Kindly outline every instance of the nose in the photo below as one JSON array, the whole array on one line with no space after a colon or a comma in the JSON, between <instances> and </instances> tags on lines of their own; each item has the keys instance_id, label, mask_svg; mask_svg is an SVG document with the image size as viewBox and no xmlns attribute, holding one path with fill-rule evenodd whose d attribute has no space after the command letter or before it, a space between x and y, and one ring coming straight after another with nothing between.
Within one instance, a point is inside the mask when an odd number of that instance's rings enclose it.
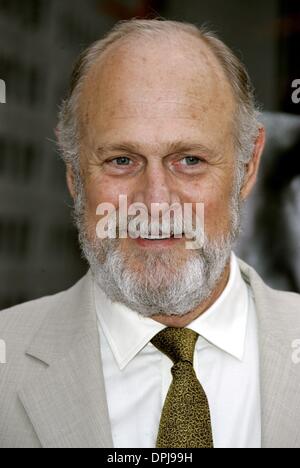
<instances>
[{"instance_id":1,"label":"nose","mask_svg":"<svg viewBox=\"0 0 300 468\"><path fill-rule=\"evenodd\" d=\"M172 184L166 168L164 167L162 162L156 162L152 163L149 163L144 173L140 182L140 187L137 191L134 202L141 202L146 205L146 206L150 213L152 204L168 204L170 205L178 200L175 193L173 191L171 186Z\"/></svg>"}]
</instances>

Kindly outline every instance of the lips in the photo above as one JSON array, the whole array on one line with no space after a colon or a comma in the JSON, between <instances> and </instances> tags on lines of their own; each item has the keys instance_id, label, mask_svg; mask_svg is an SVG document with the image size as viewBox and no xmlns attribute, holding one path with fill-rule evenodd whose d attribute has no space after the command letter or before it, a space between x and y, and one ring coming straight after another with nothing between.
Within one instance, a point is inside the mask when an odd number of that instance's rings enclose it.
<instances>
[{"instance_id":1,"label":"lips","mask_svg":"<svg viewBox=\"0 0 300 468\"><path fill-rule=\"evenodd\" d=\"M166 236L157 236L159 237L154 236L144 237L140 236L141 239L146 240L154 241L161 240L168 240L174 238L174 237L173 233L172 235Z\"/></svg>"},{"instance_id":2,"label":"lips","mask_svg":"<svg viewBox=\"0 0 300 468\"><path fill-rule=\"evenodd\" d=\"M132 241L142 248L155 249L173 248L174 246L183 242L183 238L176 238L173 236L167 238L151 239L139 237L138 238L134 240L134 238Z\"/></svg>"}]
</instances>

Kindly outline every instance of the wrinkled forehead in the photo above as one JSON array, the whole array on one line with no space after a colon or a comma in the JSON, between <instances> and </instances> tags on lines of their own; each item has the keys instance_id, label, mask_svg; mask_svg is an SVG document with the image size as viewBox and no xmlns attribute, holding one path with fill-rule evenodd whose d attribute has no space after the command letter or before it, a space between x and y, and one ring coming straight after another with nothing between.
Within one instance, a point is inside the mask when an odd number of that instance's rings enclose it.
<instances>
[{"instance_id":1,"label":"wrinkled forehead","mask_svg":"<svg viewBox=\"0 0 300 468\"><path fill-rule=\"evenodd\" d=\"M119 121L120 126L124 119L174 119L183 121L192 120L205 122L214 121L224 127L231 125L235 107L235 102L231 87L220 64L212 52L200 39L192 37L178 37L177 39L145 40L128 41L111 46L104 54L100 61L92 66L83 84L80 100L80 119L86 132L103 131L114 122Z\"/></svg>"}]
</instances>

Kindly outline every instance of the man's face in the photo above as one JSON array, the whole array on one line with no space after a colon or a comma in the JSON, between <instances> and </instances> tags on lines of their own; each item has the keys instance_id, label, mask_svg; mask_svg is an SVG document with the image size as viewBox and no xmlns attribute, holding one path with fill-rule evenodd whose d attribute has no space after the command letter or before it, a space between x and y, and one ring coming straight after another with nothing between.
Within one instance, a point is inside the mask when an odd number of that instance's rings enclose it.
<instances>
[{"instance_id":1,"label":"man's face","mask_svg":"<svg viewBox=\"0 0 300 468\"><path fill-rule=\"evenodd\" d=\"M189 204L203 203L205 211L205 235L212 243L229 235L232 219L232 200L236 170L236 155L233 143L233 122L235 106L230 87L215 58L199 40L184 35L175 40L150 41L142 44L137 41L112 47L99 64L92 67L83 87L80 104L81 140L81 164L85 195L85 229L87 238L93 241L99 217L95 214L99 204L108 202L119 208L119 195L126 195L129 204L143 202L151 213L151 203ZM151 278L171 283L172 276L200 254L186 249L184 238L158 241L125 238L118 241L119 254L126 258L126 270L140 274L136 278L143 284ZM195 272L195 290L198 280ZM178 284L183 282L177 276Z\"/></svg>"},{"instance_id":2,"label":"man's face","mask_svg":"<svg viewBox=\"0 0 300 468\"><path fill-rule=\"evenodd\" d=\"M82 143L82 165L84 172L88 215L90 228L95 230L97 205L108 201L118 207L119 194L128 196L128 203L143 202L150 212L152 203L205 203L206 235L213 238L228 231L230 219L229 211L236 157L233 145L233 121L234 103L231 91L219 67L212 56L200 42L192 39L187 40L180 46L166 43L159 46L152 42L143 46L130 44L117 47L108 54L102 66L95 66L86 81L81 101L81 108L84 132ZM142 244L138 240L123 239L121 248L133 250L172 248L175 258L185 246L184 240L162 243L149 241Z\"/></svg>"}]
</instances>

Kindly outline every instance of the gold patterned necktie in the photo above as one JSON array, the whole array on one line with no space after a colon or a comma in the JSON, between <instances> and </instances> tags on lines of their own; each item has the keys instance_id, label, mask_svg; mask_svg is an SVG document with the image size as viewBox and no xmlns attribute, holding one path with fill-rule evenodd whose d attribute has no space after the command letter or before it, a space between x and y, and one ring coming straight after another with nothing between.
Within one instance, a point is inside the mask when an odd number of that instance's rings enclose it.
<instances>
[{"instance_id":1,"label":"gold patterned necktie","mask_svg":"<svg viewBox=\"0 0 300 468\"><path fill-rule=\"evenodd\" d=\"M193 361L195 346L199 335L192 330L185 328L179 328L167 327L157 334L151 341L156 348L165 354L172 360L174 364L171 370L173 378L162 411L156 445L157 448L213 448L213 442L210 413L209 406L206 395L197 377L193 367Z\"/></svg>"}]
</instances>

